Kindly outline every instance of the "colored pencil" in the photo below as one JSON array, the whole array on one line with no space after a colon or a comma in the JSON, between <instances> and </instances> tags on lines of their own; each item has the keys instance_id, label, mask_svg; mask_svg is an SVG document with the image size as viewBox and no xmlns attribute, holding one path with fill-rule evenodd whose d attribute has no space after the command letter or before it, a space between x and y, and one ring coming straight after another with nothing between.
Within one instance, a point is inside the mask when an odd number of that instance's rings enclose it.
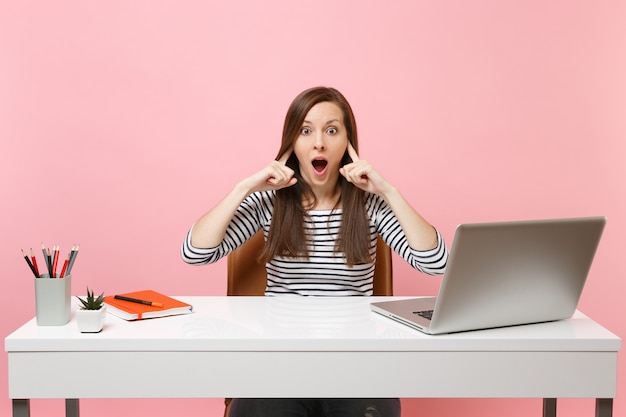
<instances>
[{"instance_id":1,"label":"colored pencil","mask_svg":"<svg viewBox=\"0 0 626 417\"><path fill-rule=\"evenodd\" d=\"M58 261L59 251L59 245L55 245L57 246L53 246L53 254L52 273L51 278L56 278L56 273Z\"/></svg>"},{"instance_id":2,"label":"colored pencil","mask_svg":"<svg viewBox=\"0 0 626 417\"><path fill-rule=\"evenodd\" d=\"M60 278L62 278L64 277L68 267L70 259L70 255L69 253L65 260L60 274Z\"/></svg>"},{"instance_id":3,"label":"colored pencil","mask_svg":"<svg viewBox=\"0 0 626 417\"><path fill-rule=\"evenodd\" d=\"M78 254L79 249L79 245L74 245L76 246L73 246L71 251L70 260L66 274L70 274L74 264L76 258Z\"/></svg>"},{"instance_id":4,"label":"colored pencil","mask_svg":"<svg viewBox=\"0 0 626 417\"><path fill-rule=\"evenodd\" d=\"M40 275L39 270L35 256L32 248L30 248L30 252L31 258L35 271L37 277L41 276Z\"/></svg>"},{"instance_id":5,"label":"colored pencil","mask_svg":"<svg viewBox=\"0 0 626 417\"><path fill-rule=\"evenodd\" d=\"M50 278L52 278L54 277L52 267L52 257L51 253L50 248L46 248L47 252L48 271L49 271Z\"/></svg>"},{"instance_id":6,"label":"colored pencil","mask_svg":"<svg viewBox=\"0 0 626 417\"><path fill-rule=\"evenodd\" d=\"M24 258L29 266L29 267L37 279L39 277L31 261L28 257L28 255L24 253L24 252L22 248L22 254Z\"/></svg>"},{"instance_id":7,"label":"colored pencil","mask_svg":"<svg viewBox=\"0 0 626 417\"><path fill-rule=\"evenodd\" d=\"M44 261L46 265L47 270L49 275L51 274L51 266L49 260L48 252L47 249L43 243L42 241L42 252L44 257Z\"/></svg>"}]
</instances>

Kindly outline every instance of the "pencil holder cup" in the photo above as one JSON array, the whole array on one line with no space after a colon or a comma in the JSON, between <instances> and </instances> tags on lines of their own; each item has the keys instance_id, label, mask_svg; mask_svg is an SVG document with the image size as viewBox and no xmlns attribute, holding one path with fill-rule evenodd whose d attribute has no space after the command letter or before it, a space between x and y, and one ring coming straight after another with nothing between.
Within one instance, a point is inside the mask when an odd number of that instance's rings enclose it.
<instances>
[{"instance_id":1,"label":"pencil holder cup","mask_svg":"<svg viewBox=\"0 0 626 417\"><path fill-rule=\"evenodd\" d=\"M36 314L37 325L42 326L61 326L66 324L70 321L71 315L71 274L61 278L49 278L47 274L43 274L41 278L35 278Z\"/></svg>"}]
</instances>

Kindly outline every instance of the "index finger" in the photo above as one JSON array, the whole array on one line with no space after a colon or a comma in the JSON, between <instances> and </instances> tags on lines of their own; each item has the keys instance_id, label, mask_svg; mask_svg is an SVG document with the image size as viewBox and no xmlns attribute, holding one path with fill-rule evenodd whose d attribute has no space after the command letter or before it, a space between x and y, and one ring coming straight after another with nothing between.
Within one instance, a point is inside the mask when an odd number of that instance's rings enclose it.
<instances>
[{"instance_id":1,"label":"index finger","mask_svg":"<svg viewBox=\"0 0 626 417\"><path fill-rule=\"evenodd\" d=\"M348 143L348 147L347 150L348 154L351 158L353 162L356 162L360 160L360 159L356 151L351 143Z\"/></svg>"},{"instance_id":2,"label":"index finger","mask_svg":"<svg viewBox=\"0 0 626 417\"><path fill-rule=\"evenodd\" d=\"M287 162L292 153L293 149L293 148L290 147L287 151L282 154L281 156L277 161L284 165L286 165Z\"/></svg>"}]
</instances>

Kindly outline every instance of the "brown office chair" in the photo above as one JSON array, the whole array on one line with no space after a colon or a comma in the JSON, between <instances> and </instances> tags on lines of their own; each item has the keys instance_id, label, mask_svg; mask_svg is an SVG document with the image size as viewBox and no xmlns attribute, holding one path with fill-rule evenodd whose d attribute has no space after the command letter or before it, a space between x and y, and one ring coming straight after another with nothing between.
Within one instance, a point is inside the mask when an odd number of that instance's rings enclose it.
<instances>
[{"instance_id":1,"label":"brown office chair","mask_svg":"<svg viewBox=\"0 0 626 417\"><path fill-rule=\"evenodd\" d=\"M264 244L263 232L259 231L245 243L229 255L227 261L227 295L236 296L257 296L264 295L267 277L264 264L257 262L258 255ZM392 263L391 250L379 236L377 246L373 294L381 296L388 296L393 295L392 280Z\"/></svg>"},{"instance_id":2,"label":"brown office chair","mask_svg":"<svg viewBox=\"0 0 626 417\"><path fill-rule=\"evenodd\" d=\"M258 255L264 244L263 231L259 231L245 243L229 255L227 261L227 295L234 296L259 296L264 295L267 277L264 263L258 263ZM393 296L392 269L392 261L391 250L379 236L377 246L373 294L380 296ZM228 417L229 408L231 399L226 397L224 417Z\"/></svg>"}]
</instances>

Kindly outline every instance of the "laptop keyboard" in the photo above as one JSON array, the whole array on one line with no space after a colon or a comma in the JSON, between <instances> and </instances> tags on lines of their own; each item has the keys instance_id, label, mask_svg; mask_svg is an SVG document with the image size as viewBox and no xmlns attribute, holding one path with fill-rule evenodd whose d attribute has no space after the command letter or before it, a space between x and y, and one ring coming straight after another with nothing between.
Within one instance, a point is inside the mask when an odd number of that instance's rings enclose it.
<instances>
[{"instance_id":1,"label":"laptop keyboard","mask_svg":"<svg viewBox=\"0 0 626 417\"><path fill-rule=\"evenodd\" d=\"M429 320L432 320L433 310L427 310L423 311L419 311L413 312L413 313L418 315Z\"/></svg>"}]
</instances>

